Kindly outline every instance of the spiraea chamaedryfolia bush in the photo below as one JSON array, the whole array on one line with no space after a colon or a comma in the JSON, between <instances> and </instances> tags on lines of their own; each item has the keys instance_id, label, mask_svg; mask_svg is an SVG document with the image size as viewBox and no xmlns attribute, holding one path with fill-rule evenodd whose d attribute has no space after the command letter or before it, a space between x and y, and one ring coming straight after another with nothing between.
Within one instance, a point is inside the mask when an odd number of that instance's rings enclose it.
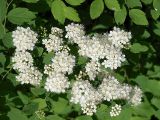
<instances>
[{"instance_id":1,"label":"spiraea chamaedryfolia bush","mask_svg":"<svg viewBox=\"0 0 160 120\"><path fill-rule=\"evenodd\" d=\"M160 0L0 0L0 75L1 79L0 84L0 103L0 120L17 120L21 119L28 120L116 120L156 120L160 119L160 80L160 68L159 55L160 24L159 20L160 10Z\"/></svg>"}]
</instances>

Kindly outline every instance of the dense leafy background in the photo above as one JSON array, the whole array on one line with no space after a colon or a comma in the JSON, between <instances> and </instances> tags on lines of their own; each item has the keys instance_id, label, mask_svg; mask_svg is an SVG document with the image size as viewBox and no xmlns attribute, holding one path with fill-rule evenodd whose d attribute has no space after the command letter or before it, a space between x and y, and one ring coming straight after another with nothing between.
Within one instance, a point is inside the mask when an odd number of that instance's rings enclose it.
<instances>
[{"instance_id":1,"label":"dense leafy background","mask_svg":"<svg viewBox=\"0 0 160 120\"><path fill-rule=\"evenodd\" d=\"M160 14L160 0L0 0L0 120L40 120L38 119L47 120L113 120L156 120L160 119L160 22L159 18ZM15 78L16 72L12 68L11 57L13 54L15 49L12 43L11 31L15 30L16 26L30 26L41 34L43 26L48 29L52 26L57 26L63 28L67 24L73 22L79 22L84 24L88 33L95 32L102 32L109 31L112 27L117 26L132 32L133 38L131 42L132 44L130 50L125 50L127 60L122 67L117 70L116 77L123 82L126 82L132 84L138 84L142 89L144 93L143 103L137 107L129 107L125 106L120 116L112 118L109 117L109 108L105 102L100 104L96 114L91 117L82 114L78 105L74 105L68 102L69 94L64 94L58 95L51 93L46 93L44 89L40 87L35 87L28 85L23 85L23 86L16 82ZM34 58L42 61L41 64L48 63L53 54L51 53L47 54L40 45L34 49L33 54ZM78 63L82 66L85 62L85 60L80 58ZM41 112L45 112L45 118L41 117Z\"/></svg>"}]
</instances>

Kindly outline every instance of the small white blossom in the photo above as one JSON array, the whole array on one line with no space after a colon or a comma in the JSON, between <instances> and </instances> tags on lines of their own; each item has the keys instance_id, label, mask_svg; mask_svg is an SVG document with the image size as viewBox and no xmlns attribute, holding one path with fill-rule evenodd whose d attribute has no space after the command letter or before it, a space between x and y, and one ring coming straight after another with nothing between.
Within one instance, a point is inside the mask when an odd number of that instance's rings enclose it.
<instances>
[{"instance_id":1,"label":"small white blossom","mask_svg":"<svg viewBox=\"0 0 160 120\"><path fill-rule=\"evenodd\" d=\"M117 116L121 113L122 107L121 109L121 105L115 104L115 105L111 107L110 116L113 117Z\"/></svg>"},{"instance_id":2,"label":"small white blossom","mask_svg":"<svg viewBox=\"0 0 160 120\"><path fill-rule=\"evenodd\" d=\"M52 59L52 62L53 66L52 64L54 71L64 73L65 74L66 73L71 74L73 72L73 68L75 65L75 56L69 55L68 51L64 50L64 51L56 53L55 57Z\"/></svg>"},{"instance_id":3,"label":"small white blossom","mask_svg":"<svg viewBox=\"0 0 160 120\"><path fill-rule=\"evenodd\" d=\"M47 39L43 39L43 43L45 46L45 47L49 53L50 52L52 51L56 52L62 49L63 45L62 47L63 42L62 35L63 31L61 29L54 27L52 27L51 30L51 34L49 34L49 38Z\"/></svg>"},{"instance_id":4,"label":"small white blossom","mask_svg":"<svg viewBox=\"0 0 160 120\"><path fill-rule=\"evenodd\" d=\"M42 74L34 67L32 67L25 70L27 71L24 72L20 72L18 76L16 76L17 81L21 82L21 84L26 84L39 85L42 78Z\"/></svg>"},{"instance_id":5,"label":"small white blossom","mask_svg":"<svg viewBox=\"0 0 160 120\"><path fill-rule=\"evenodd\" d=\"M142 99L142 90L136 86L132 88L134 89L132 91L131 95L132 93L130 100L129 100L132 105L135 106L139 105L141 103Z\"/></svg>"},{"instance_id":6,"label":"small white blossom","mask_svg":"<svg viewBox=\"0 0 160 120\"><path fill-rule=\"evenodd\" d=\"M48 92L63 93L64 93L67 88L69 88L70 82L68 82L68 78L64 76L66 75L60 73L57 73L53 74L54 75L48 77L45 84L45 88Z\"/></svg>"},{"instance_id":7,"label":"small white blossom","mask_svg":"<svg viewBox=\"0 0 160 120\"><path fill-rule=\"evenodd\" d=\"M65 36L66 38L71 39L69 40L73 43L79 43L83 38L85 34L84 28L83 25L79 24L76 24L72 23L66 26L65 27L66 32L67 32Z\"/></svg>"},{"instance_id":8,"label":"small white blossom","mask_svg":"<svg viewBox=\"0 0 160 120\"><path fill-rule=\"evenodd\" d=\"M129 32L124 32L126 31L119 29L121 28L114 27L112 31L110 31L110 33L108 35L108 40L112 42L112 46L113 45L116 47L120 48L124 48L124 46L129 44L131 37L131 33Z\"/></svg>"},{"instance_id":9,"label":"small white blossom","mask_svg":"<svg viewBox=\"0 0 160 120\"><path fill-rule=\"evenodd\" d=\"M36 42L38 41L37 37L37 33L36 33L29 28L17 27L17 28L16 30L12 32L13 42L14 46L16 47L16 51L20 51L33 50L34 47Z\"/></svg>"},{"instance_id":10,"label":"small white blossom","mask_svg":"<svg viewBox=\"0 0 160 120\"><path fill-rule=\"evenodd\" d=\"M15 69L19 71L19 72L23 72L27 69L33 66L33 59L30 53L28 52L24 52L16 51L14 56L12 57L12 61L14 64L13 65L13 69Z\"/></svg>"},{"instance_id":11,"label":"small white blossom","mask_svg":"<svg viewBox=\"0 0 160 120\"><path fill-rule=\"evenodd\" d=\"M85 80L85 81L78 80L80 81L77 81L73 84L71 94L71 99L70 101L76 104L78 104L79 103L82 108L83 112L87 114L87 115L91 115L96 112L96 105L100 102L102 97L101 96L92 86L89 82L90 81Z\"/></svg>"},{"instance_id":12,"label":"small white blossom","mask_svg":"<svg viewBox=\"0 0 160 120\"><path fill-rule=\"evenodd\" d=\"M131 91L131 87L127 85L121 85L118 81L118 80L113 77L109 76L108 78L104 78L101 84L98 89L99 93L103 96L103 99L109 101L119 99L128 99L129 96Z\"/></svg>"},{"instance_id":13,"label":"small white blossom","mask_svg":"<svg viewBox=\"0 0 160 120\"><path fill-rule=\"evenodd\" d=\"M82 110L84 114L91 116L95 113L96 113L97 106L96 105L94 102L87 102L86 104L82 104L81 107Z\"/></svg>"},{"instance_id":14,"label":"small white blossom","mask_svg":"<svg viewBox=\"0 0 160 120\"><path fill-rule=\"evenodd\" d=\"M116 69L121 66L121 63L125 61L125 55L123 54L122 53L119 49L111 48L109 51L107 56L106 57L106 61L105 59L102 63L102 66L103 64L105 68L109 68L113 70L114 69Z\"/></svg>"},{"instance_id":15,"label":"small white blossom","mask_svg":"<svg viewBox=\"0 0 160 120\"><path fill-rule=\"evenodd\" d=\"M94 80L96 76L98 73L99 71L100 73L100 63L99 62L91 61L88 63L87 63L85 67L87 75L89 76L90 80Z\"/></svg>"}]
</instances>

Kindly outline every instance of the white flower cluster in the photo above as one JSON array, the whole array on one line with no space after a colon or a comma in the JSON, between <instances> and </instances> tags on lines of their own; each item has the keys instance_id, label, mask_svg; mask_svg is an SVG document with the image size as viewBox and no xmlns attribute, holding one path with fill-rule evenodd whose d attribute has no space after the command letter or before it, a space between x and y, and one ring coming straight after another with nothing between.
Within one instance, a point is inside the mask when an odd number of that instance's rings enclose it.
<instances>
[{"instance_id":1,"label":"white flower cluster","mask_svg":"<svg viewBox=\"0 0 160 120\"><path fill-rule=\"evenodd\" d=\"M140 104L141 103L142 93L141 89L139 87L135 86L132 91L132 95L129 101L130 101L133 106L136 106Z\"/></svg>"},{"instance_id":2,"label":"white flower cluster","mask_svg":"<svg viewBox=\"0 0 160 120\"><path fill-rule=\"evenodd\" d=\"M127 84L125 84L123 85L118 82L118 80L113 77L109 76L108 78L104 78L101 84L98 88L99 93L101 93L103 98L103 100L112 101L110 100L123 99L128 100L130 96L130 93L132 89L132 87Z\"/></svg>"},{"instance_id":3,"label":"white flower cluster","mask_svg":"<svg viewBox=\"0 0 160 120\"><path fill-rule=\"evenodd\" d=\"M125 56L122 52L122 48L124 48L129 45L131 37L131 33L129 32L125 32L125 31L115 27L114 26L113 30L108 33L100 34L97 33L92 36L89 36L85 34L83 25L77 24L73 24L73 23L65 27L66 31L66 35L65 37L69 39L71 43L75 43L78 45L79 49L78 51L79 55L84 56L90 58L90 62L87 63L85 67L85 73L89 76L89 80L94 80L97 75L97 74L101 72L101 66L104 66L105 68L109 68L112 70L114 70L121 66L122 62L126 61L125 60ZM104 78L102 82L98 87L97 89L93 89L89 81L84 81L82 82L81 80L75 83L72 88L72 96L71 101L74 103L78 103L81 105L83 112L89 115L91 115L95 112L97 103L99 102L93 102L95 101L102 101L106 100L108 101L120 99L128 100L131 104L136 105L140 104L142 94L141 90L133 87L127 84L122 84L118 82L118 80L111 76L109 76ZM112 109L111 116L115 116L119 114L121 110L121 106L117 105ZM89 91L96 91L96 93L92 94L92 92L87 92ZM78 80L81 78L77 78ZM97 98L101 99L97 100ZM96 95L97 97L94 96Z\"/></svg>"},{"instance_id":4,"label":"white flower cluster","mask_svg":"<svg viewBox=\"0 0 160 120\"><path fill-rule=\"evenodd\" d=\"M38 70L33 64L33 59L29 51L27 50L33 50L36 42L37 42L37 34L29 28L17 27L17 28L12 34L13 39L13 43L16 48L16 50L15 54L12 59L13 64L13 68L16 70L18 70L19 74L19 75L15 77L18 79L16 80L21 82L21 84L26 84L39 85L42 78L42 75Z\"/></svg>"},{"instance_id":5,"label":"white flower cluster","mask_svg":"<svg viewBox=\"0 0 160 120\"><path fill-rule=\"evenodd\" d=\"M101 68L103 67L107 69L110 68L112 71L120 67L125 60L125 56L122 52L122 48L124 48L129 45L131 37L131 33L120 29L115 27L109 33L99 34L97 33L93 35L86 35L84 29L83 25L71 23L65 27L65 31L63 34L63 30L52 26L51 32L48 37L42 40L42 44L46 47L47 52L54 52L54 56L51 60L50 64L44 66L44 72L47 76L46 81L44 87L48 92L63 93L71 86L71 97L70 101L76 104L80 104L81 108L84 113L88 115L92 115L96 112L97 106L100 102L105 101L111 102L110 101L122 99L127 101L132 105L138 105L141 103L142 95L142 91L137 86L133 87L127 84L122 84L115 78L108 73L106 74ZM11 60L16 63L12 67L20 72L16 79L22 83L29 83L35 85L39 85L42 78L42 74L33 65L33 59L28 50L33 50L35 44L37 40L37 34L33 32L30 28L26 28L18 27L16 31L13 32L13 40L16 47L16 51L15 55ZM88 61L85 65L84 69L81 69L79 75L75 75L77 80L71 85L69 80L68 75L73 73L73 69L76 64L76 56L82 56L87 57ZM116 116L120 114L121 110L121 105L117 104L111 108L110 116ZM78 44L78 55L74 56L70 54L70 49L67 44L72 45ZM104 75L102 81L98 81L100 85L94 88L91 83L94 83L96 78L98 79L101 78L97 75ZM64 37L69 40L63 41Z\"/></svg>"},{"instance_id":6,"label":"white flower cluster","mask_svg":"<svg viewBox=\"0 0 160 120\"><path fill-rule=\"evenodd\" d=\"M121 109L121 105L115 104L115 105L111 107L110 116L113 117L117 116L121 113L122 107Z\"/></svg>"},{"instance_id":7,"label":"white flower cluster","mask_svg":"<svg viewBox=\"0 0 160 120\"><path fill-rule=\"evenodd\" d=\"M49 38L48 39L44 39L43 41L43 45L44 44L46 49L47 49L48 52L55 51L55 52L60 50L60 48L61 50L63 46L62 45L63 41L62 36L63 31L61 29L54 27L52 27L51 30L51 34L49 34Z\"/></svg>"},{"instance_id":8,"label":"white flower cluster","mask_svg":"<svg viewBox=\"0 0 160 120\"><path fill-rule=\"evenodd\" d=\"M86 56L90 58L94 61L98 61L99 62L99 60L103 61L99 63L104 66L105 68L116 69L121 66L121 63L125 61L125 56L122 52L121 49L125 47L125 45L129 44L129 42L131 38L131 33L129 32L125 32L125 31L115 27L110 33L98 34L92 35L94 36L89 36L85 35L84 28L82 25L72 23L72 24L69 25L65 27L67 33L65 37L71 40L71 42L78 44L79 48L79 49L78 53L83 56Z\"/></svg>"},{"instance_id":9,"label":"white flower cluster","mask_svg":"<svg viewBox=\"0 0 160 120\"><path fill-rule=\"evenodd\" d=\"M120 84L116 78L110 76L108 77L103 79L102 83L101 84L97 89L93 88L92 86L88 80L82 80L81 77L78 77L78 81L75 82L72 87L71 95L71 102L80 104L81 108L84 114L91 115L96 112L97 104L98 104L102 101L108 100L107 101L109 102L115 100L120 100L120 99L129 101L131 104L135 106L140 104L141 102L142 97L142 93L141 89L136 86L134 87L130 86L127 84ZM115 106L111 112L110 115L113 116L119 115L119 114L121 110L119 106Z\"/></svg>"},{"instance_id":10,"label":"white flower cluster","mask_svg":"<svg viewBox=\"0 0 160 120\"><path fill-rule=\"evenodd\" d=\"M37 34L28 27L28 28L19 27L18 26L16 30L12 32L13 42L14 46L16 47L16 51L23 51L25 52L27 50L33 50L34 47L36 42L37 42L38 38L37 40Z\"/></svg>"},{"instance_id":11,"label":"white flower cluster","mask_svg":"<svg viewBox=\"0 0 160 120\"><path fill-rule=\"evenodd\" d=\"M85 69L86 69L86 73L87 73L90 79L90 80L94 80L96 76L98 73L99 71L100 73L100 66L99 62L94 61L90 61L90 62L86 64Z\"/></svg>"},{"instance_id":12,"label":"white flower cluster","mask_svg":"<svg viewBox=\"0 0 160 120\"><path fill-rule=\"evenodd\" d=\"M88 115L94 115L92 114L96 112L96 107L97 109L96 105L101 101L101 97L100 95L92 86L89 82L90 81L84 80L81 80L77 81L73 84L71 94L72 96L70 101L76 104L79 103L82 108L83 112L84 113Z\"/></svg>"},{"instance_id":13,"label":"white flower cluster","mask_svg":"<svg viewBox=\"0 0 160 120\"><path fill-rule=\"evenodd\" d=\"M126 46L124 45L128 45L130 42L131 37L131 33L130 32L126 32L123 30L122 30L119 28L114 27L112 32L111 30L108 36L108 39L111 43L112 41L112 43L115 47L119 47L122 48Z\"/></svg>"},{"instance_id":14,"label":"white flower cluster","mask_svg":"<svg viewBox=\"0 0 160 120\"><path fill-rule=\"evenodd\" d=\"M53 59L52 58L52 63L48 65L45 65L44 69L44 73L48 75L45 85L45 89L48 91L58 93L64 93L65 91L65 89L69 88L70 83L65 75L66 74L71 74L73 72L73 68L75 65L75 57L69 54L69 48L64 46L62 37L63 31L61 29L54 27L52 27L51 32L51 34L49 34L49 39L47 39L43 40L43 43L48 52L52 52L51 51L55 52L55 55Z\"/></svg>"},{"instance_id":15,"label":"white flower cluster","mask_svg":"<svg viewBox=\"0 0 160 120\"><path fill-rule=\"evenodd\" d=\"M52 75L47 78L45 85L45 89L48 91L58 93L64 93L66 88L69 88L69 84L70 84L68 81L68 79L64 74L60 73L53 73Z\"/></svg>"}]
</instances>

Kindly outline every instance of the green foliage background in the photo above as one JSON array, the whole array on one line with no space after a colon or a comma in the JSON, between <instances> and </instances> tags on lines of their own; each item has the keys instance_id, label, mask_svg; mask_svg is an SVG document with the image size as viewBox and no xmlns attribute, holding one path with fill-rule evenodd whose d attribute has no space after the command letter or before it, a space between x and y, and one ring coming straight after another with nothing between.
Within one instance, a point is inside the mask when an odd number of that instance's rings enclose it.
<instances>
[{"instance_id":1,"label":"green foliage background","mask_svg":"<svg viewBox=\"0 0 160 120\"><path fill-rule=\"evenodd\" d=\"M160 18L159 20L160 12L160 0L0 0L0 120L78 120L156 120L160 119ZM122 67L117 70L116 77L122 82L126 82L132 84L138 84L143 91L144 95L142 104L137 107L132 107L124 106L122 113L117 117L109 118L109 107L105 102L100 104L96 114L92 117L83 115L78 105L74 105L68 102L69 94L64 94L58 95L51 93L46 93L44 89L40 87L35 87L28 85L21 85L16 81L15 77L17 73L13 70L11 60L15 49L12 42L11 32L16 29L17 26L30 26L41 34L42 28L44 27L49 29L53 26L64 28L64 26L72 22L79 22L85 25L87 33L98 32L103 32L111 30L115 26L119 27L132 32L133 38L131 42L132 44L129 50L124 51L126 54L127 60ZM52 53L47 54L41 45L37 45L33 53L34 58L42 61L40 67L43 67L43 63L47 64L52 56ZM86 61L83 59L79 59L79 65L83 65ZM45 117L42 116L41 112L45 112Z\"/></svg>"}]
</instances>

